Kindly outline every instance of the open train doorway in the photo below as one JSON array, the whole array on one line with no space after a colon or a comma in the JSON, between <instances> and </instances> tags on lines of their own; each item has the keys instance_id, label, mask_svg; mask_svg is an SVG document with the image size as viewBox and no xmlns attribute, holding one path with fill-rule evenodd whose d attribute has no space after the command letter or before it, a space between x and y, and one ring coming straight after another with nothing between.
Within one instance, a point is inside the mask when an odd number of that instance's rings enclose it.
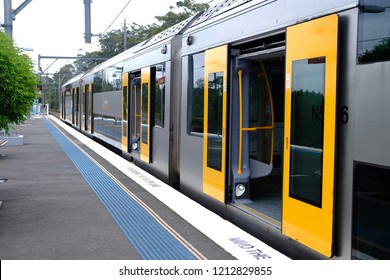
<instances>
[{"instance_id":1,"label":"open train doorway","mask_svg":"<svg viewBox=\"0 0 390 280\"><path fill-rule=\"evenodd\" d=\"M333 232L336 136L337 86L339 19L336 14L292 26L287 28L287 32L237 45L233 51L236 55L233 59L233 88L231 98L231 170L232 202L240 207L256 214L281 227L283 234L300 242L330 258L333 253ZM301 40L304 33L305 40Z\"/></svg>"},{"instance_id":2,"label":"open train doorway","mask_svg":"<svg viewBox=\"0 0 390 280\"><path fill-rule=\"evenodd\" d=\"M233 60L232 75L233 87L231 99L231 139L230 143L231 155L231 171L230 186L232 186L232 201L236 207L260 217L273 224L280 227L282 218L283 161L284 117L285 63L285 34L281 33L267 38L235 46L232 52L237 54Z\"/></svg>"}]
</instances>

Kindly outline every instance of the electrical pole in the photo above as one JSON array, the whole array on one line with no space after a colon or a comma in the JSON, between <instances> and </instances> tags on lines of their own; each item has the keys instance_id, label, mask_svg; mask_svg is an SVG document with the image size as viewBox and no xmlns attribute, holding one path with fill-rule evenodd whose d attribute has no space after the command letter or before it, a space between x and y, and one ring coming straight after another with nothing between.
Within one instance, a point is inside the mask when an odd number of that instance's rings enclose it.
<instances>
[{"instance_id":1,"label":"electrical pole","mask_svg":"<svg viewBox=\"0 0 390 280\"><path fill-rule=\"evenodd\" d=\"M124 36L124 52L127 48L127 30L126 19L124 19L124 26L123 30Z\"/></svg>"},{"instance_id":2,"label":"electrical pole","mask_svg":"<svg viewBox=\"0 0 390 280\"><path fill-rule=\"evenodd\" d=\"M12 38L12 29L13 31L12 22L13 18L12 17L13 13L12 8L12 0L4 0L4 25L3 25L7 34Z\"/></svg>"},{"instance_id":3,"label":"electrical pole","mask_svg":"<svg viewBox=\"0 0 390 280\"><path fill-rule=\"evenodd\" d=\"M25 8L32 0L25 0L17 9L13 10L12 7L12 0L4 0L4 23L3 25L5 28L6 33L12 38L13 34L13 20L15 20L17 14Z\"/></svg>"},{"instance_id":4,"label":"electrical pole","mask_svg":"<svg viewBox=\"0 0 390 280\"><path fill-rule=\"evenodd\" d=\"M85 12L85 43L91 43L91 37L93 36L91 32L91 0L84 0Z\"/></svg>"}]
</instances>

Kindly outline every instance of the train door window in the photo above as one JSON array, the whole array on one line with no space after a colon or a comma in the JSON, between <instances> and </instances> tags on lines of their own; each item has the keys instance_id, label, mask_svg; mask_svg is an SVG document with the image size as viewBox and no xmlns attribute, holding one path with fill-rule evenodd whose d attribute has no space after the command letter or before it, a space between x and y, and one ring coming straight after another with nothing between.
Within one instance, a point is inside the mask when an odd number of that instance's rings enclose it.
<instances>
[{"instance_id":1,"label":"train door window","mask_svg":"<svg viewBox=\"0 0 390 280\"><path fill-rule=\"evenodd\" d=\"M360 12L359 15L358 48L358 63L367 63L390 60L390 6L388 0L361 0Z\"/></svg>"},{"instance_id":2,"label":"train door window","mask_svg":"<svg viewBox=\"0 0 390 280\"><path fill-rule=\"evenodd\" d=\"M142 143L147 144L148 144L149 140L148 134L149 130L149 117L148 119L149 113L149 84L147 83L143 83L142 86L142 94L141 92L142 100L141 102L142 104Z\"/></svg>"},{"instance_id":3,"label":"train door window","mask_svg":"<svg viewBox=\"0 0 390 280\"><path fill-rule=\"evenodd\" d=\"M85 119L84 118L85 124L85 129L87 132L90 128L89 112L90 102L90 94L91 96L89 85L86 85L85 88L85 115L84 113Z\"/></svg>"},{"instance_id":4,"label":"train door window","mask_svg":"<svg viewBox=\"0 0 390 280\"><path fill-rule=\"evenodd\" d=\"M208 133L207 162L207 166L217 170L221 172L222 164L222 113L223 107L222 108L223 97L223 72L209 74L208 81Z\"/></svg>"},{"instance_id":5,"label":"train door window","mask_svg":"<svg viewBox=\"0 0 390 280\"><path fill-rule=\"evenodd\" d=\"M193 55L189 56L189 64L188 71L189 75L188 84L188 117L187 130L188 134L195 135L203 135L204 103L204 78L205 54L203 53Z\"/></svg>"},{"instance_id":6,"label":"train door window","mask_svg":"<svg viewBox=\"0 0 390 280\"><path fill-rule=\"evenodd\" d=\"M165 77L166 79L165 73L165 63L155 66L155 112L154 110L155 119L154 123L155 127L158 127L163 128L164 126L164 122L165 116L164 118L165 110Z\"/></svg>"},{"instance_id":7,"label":"train door window","mask_svg":"<svg viewBox=\"0 0 390 280\"><path fill-rule=\"evenodd\" d=\"M122 151L128 152L129 148L128 146L129 140L129 99L128 84L129 80L128 77L128 73L124 73L122 79Z\"/></svg>"},{"instance_id":8,"label":"train door window","mask_svg":"<svg viewBox=\"0 0 390 280\"><path fill-rule=\"evenodd\" d=\"M81 129L84 130L86 129L86 98L87 86L83 85L82 90L81 107Z\"/></svg>"},{"instance_id":9,"label":"train door window","mask_svg":"<svg viewBox=\"0 0 390 280\"><path fill-rule=\"evenodd\" d=\"M354 170L353 209L352 252L352 259L375 259L390 260L390 220L388 216L390 212L390 168L388 168L361 163L356 163Z\"/></svg>"},{"instance_id":10,"label":"train door window","mask_svg":"<svg viewBox=\"0 0 390 280\"><path fill-rule=\"evenodd\" d=\"M322 195L323 153L324 106L325 70L325 57L318 57L309 59L293 61L292 66L293 79L292 80L291 120L290 171L290 196L301 200L316 206L321 207Z\"/></svg>"},{"instance_id":11,"label":"train door window","mask_svg":"<svg viewBox=\"0 0 390 280\"><path fill-rule=\"evenodd\" d=\"M76 89L74 88L73 87L71 92L72 100L71 104L72 112L72 124L75 125L76 115L75 117L76 111L75 105L76 103Z\"/></svg>"},{"instance_id":12,"label":"train door window","mask_svg":"<svg viewBox=\"0 0 390 280\"><path fill-rule=\"evenodd\" d=\"M122 107L123 113L123 136L127 138L128 136L128 127L127 123L128 117L128 87L126 86L124 86L122 91L123 97L123 109Z\"/></svg>"},{"instance_id":13,"label":"train door window","mask_svg":"<svg viewBox=\"0 0 390 280\"><path fill-rule=\"evenodd\" d=\"M86 85L85 91L86 89L85 98L85 130L86 130L91 133L93 132L92 113L93 115L93 99L92 84L88 84L90 85Z\"/></svg>"}]
</instances>

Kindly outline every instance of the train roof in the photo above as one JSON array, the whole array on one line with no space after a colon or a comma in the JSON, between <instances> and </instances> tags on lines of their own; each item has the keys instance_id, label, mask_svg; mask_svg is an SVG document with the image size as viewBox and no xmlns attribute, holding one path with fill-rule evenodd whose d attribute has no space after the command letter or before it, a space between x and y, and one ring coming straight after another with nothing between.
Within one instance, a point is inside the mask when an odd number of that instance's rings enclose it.
<instances>
[{"instance_id":1,"label":"train roof","mask_svg":"<svg viewBox=\"0 0 390 280\"><path fill-rule=\"evenodd\" d=\"M78 81L83 77L84 73L81 73L76 76L65 82L62 86L63 87L69 84L72 84Z\"/></svg>"},{"instance_id":2,"label":"train roof","mask_svg":"<svg viewBox=\"0 0 390 280\"><path fill-rule=\"evenodd\" d=\"M296 8L304 10L308 10L314 13L319 12L322 10L327 10L333 9L336 7L343 7L347 4L355 6L359 3L359 0L333 0L323 1L324 3L313 5L311 0L298 0L294 1L288 0L224 0L219 3L211 7L200 16L193 22L189 28L190 29L200 24L205 23L209 24L214 19L225 18L231 14L235 13L239 13L246 9L253 7L265 6L274 3L278 2L278 7L287 7L286 4L294 6ZM285 13L288 18L289 15L285 9L282 14L282 10L275 10L275 13L278 14L278 17L283 17Z\"/></svg>"},{"instance_id":3,"label":"train roof","mask_svg":"<svg viewBox=\"0 0 390 280\"><path fill-rule=\"evenodd\" d=\"M131 57L134 52L135 46L107 60L98 65L92 69L86 72L85 71L85 76L88 76L100 71L106 68L117 64L121 62L122 62L130 57Z\"/></svg>"},{"instance_id":4,"label":"train roof","mask_svg":"<svg viewBox=\"0 0 390 280\"><path fill-rule=\"evenodd\" d=\"M144 41L144 42L140 43L140 50L156 45L159 45L159 43L163 42L183 32L186 28L193 20L197 15L189 18L159 33L151 38Z\"/></svg>"},{"instance_id":5,"label":"train roof","mask_svg":"<svg viewBox=\"0 0 390 280\"><path fill-rule=\"evenodd\" d=\"M184 55L197 52L220 45L255 37L267 33L275 32L291 25L314 18L323 16L331 13L335 13L358 6L360 0L335 0L321 1L299 0L292 1L290 0L225 0L214 6L211 7L196 19L192 23L186 30L183 35L183 45L182 54ZM191 41L188 39L192 37ZM192 41L196 43L189 43Z\"/></svg>"},{"instance_id":6,"label":"train roof","mask_svg":"<svg viewBox=\"0 0 390 280\"><path fill-rule=\"evenodd\" d=\"M138 52L146 49L150 47L157 46L166 41L169 40L178 34L182 33L185 29L197 15L189 18L173 26L142 42L119 54L103 62L92 69L80 74L66 82L64 85L71 84L83 78L81 77L92 75L108 67L112 66L130 59Z\"/></svg>"}]
</instances>

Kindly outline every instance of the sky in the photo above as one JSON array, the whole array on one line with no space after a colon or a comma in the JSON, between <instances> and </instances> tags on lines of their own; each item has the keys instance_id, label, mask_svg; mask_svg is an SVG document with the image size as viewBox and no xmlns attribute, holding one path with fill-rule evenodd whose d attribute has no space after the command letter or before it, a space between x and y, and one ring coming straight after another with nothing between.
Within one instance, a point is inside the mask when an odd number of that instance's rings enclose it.
<instances>
[{"instance_id":1,"label":"sky","mask_svg":"<svg viewBox=\"0 0 390 280\"><path fill-rule=\"evenodd\" d=\"M25 52L31 57L35 64L35 71L38 71L37 65L38 59L38 55L45 56L74 56L98 50L98 37L92 37L92 44L84 44L84 37L85 27L84 18L84 0L32 0L16 17L13 23L13 39L18 47L28 49L34 49ZM168 12L170 6L176 7L177 0L92 0L91 9L91 28L92 34L97 34L116 29L122 29L125 18L128 25L134 22L143 25L151 24L157 22L153 17L163 15ZM47 73L54 73L67 63L71 63L75 60L63 60L41 59L41 69ZM4 0L0 0L0 23L4 23ZM12 8L15 9L21 5L25 0L12 0ZM129 1L128 5L121 15L114 22L114 20ZM199 0L195 2L203 3L210 2L206 0Z\"/></svg>"}]
</instances>

